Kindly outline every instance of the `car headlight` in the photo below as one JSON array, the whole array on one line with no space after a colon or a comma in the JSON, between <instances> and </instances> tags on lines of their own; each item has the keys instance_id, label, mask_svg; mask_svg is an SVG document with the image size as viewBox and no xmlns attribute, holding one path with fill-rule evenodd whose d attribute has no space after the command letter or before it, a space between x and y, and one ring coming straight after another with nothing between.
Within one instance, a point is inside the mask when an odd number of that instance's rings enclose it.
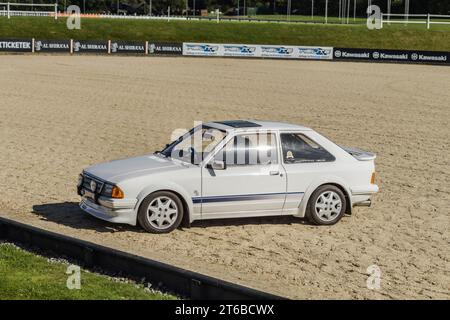
<instances>
[{"instance_id":1,"label":"car headlight","mask_svg":"<svg viewBox=\"0 0 450 320\"><path fill-rule=\"evenodd\" d=\"M114 186L110 184L105 184L103 188L102 195L109 197L111 197L112 193L112 190Z\"/></svg>"},{"instance_id":2,"label":"car headlight","mask_svg":"<svg viewBox=\"0 0 450 320\"><path fill-rule=\"evenodd\" d=\"M117 186L110 184L106 183L103 188L102 195L110 198L121 199L125 198L124 197L124 194L122 190Z\"/></svg>"},{"instance_id":3,"label":"car headlight","mask_svg":"<svg viewBox=\"0 0 450 320\"><path fill-rule=\"evenodd\" d=\"M82 174L81 173L78 177L77 187L80 187L83 183L83 178L84 178Z\"/></svg>"}]
</instances>

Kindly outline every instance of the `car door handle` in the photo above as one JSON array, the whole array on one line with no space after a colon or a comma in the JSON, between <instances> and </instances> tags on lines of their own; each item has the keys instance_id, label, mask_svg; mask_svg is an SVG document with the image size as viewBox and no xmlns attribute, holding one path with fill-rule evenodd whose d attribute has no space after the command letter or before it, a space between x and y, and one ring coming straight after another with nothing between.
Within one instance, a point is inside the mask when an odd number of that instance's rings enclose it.
<instances>
[{"instance_id":1,"label":"car door handle","mask_svg":"<svg viewBox=\"0 0 450 320\"><path fill-rule=\"evenodd\" d=\"M278 175L281 173L278 171L271 171L268 173L272 176Z\"/></svg>"}]
</instances>

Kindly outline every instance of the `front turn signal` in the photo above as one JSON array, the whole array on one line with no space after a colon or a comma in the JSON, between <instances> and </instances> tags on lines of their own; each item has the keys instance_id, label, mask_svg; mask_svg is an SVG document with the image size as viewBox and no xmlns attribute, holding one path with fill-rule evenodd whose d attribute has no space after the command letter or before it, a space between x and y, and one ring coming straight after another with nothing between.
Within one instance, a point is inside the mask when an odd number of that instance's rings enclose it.
<instances>
[{"instance_id":1,"label":"front turn signal","mask_svg":"<svg viewBox=\"0 0 450 320\"><path fill-rule=\"evenodd\" d=\"M115 186L114 186L112 190L111 197L117 199L123 199L124 197L124 193L119 187Z\"/></svg>"},{"instance_id":2,"label":"front turn signal","mask_svg":"<svg viewBox=\"0 0 450 320\"><path fill-rule=\"evenodd\" d=\"M375 184L375 172L373 172L371 178L371 184Z\"/></svg>"}]
</instances>

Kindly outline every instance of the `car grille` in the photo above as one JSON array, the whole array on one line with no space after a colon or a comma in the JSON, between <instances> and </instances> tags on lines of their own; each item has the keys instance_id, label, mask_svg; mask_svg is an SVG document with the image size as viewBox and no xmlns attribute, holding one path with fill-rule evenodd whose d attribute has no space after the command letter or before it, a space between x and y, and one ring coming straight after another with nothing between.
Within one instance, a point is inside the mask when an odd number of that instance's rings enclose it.
<instances>
[{"instance_id":1,"label":"car grille","mask_svg":"<svg viewBox=\"0 0 450 320\"><path fill-rule=\"evenodd\" d=\"M97 194L101 193L102 187L103 189L104 182L100 180L95 178L88 175L84 175L83 182L83 188L88 190L92 192L99 193ZM94 181L95 181L97 186L96 185L96 190L91 190L91 182Z\"/></svg>"}]
</instances>

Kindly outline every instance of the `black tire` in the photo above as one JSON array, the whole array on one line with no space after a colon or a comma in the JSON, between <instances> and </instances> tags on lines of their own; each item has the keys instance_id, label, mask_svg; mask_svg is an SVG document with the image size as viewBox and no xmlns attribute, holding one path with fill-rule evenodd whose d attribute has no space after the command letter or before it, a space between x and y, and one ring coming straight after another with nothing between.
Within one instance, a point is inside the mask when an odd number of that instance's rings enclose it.
<instances>
[{"instance_id":1,"label":"black tire","mask_svg":"<svg viewBox=\"0 0 450 320\"><path fill-rule=\"evenodd\" d=\"M142 228L148 232L158 234L168 233L176 229L180 224L183 218L184 210L182 202L177 195L171 192L167 191L159 191L151 194L146 197L141 204L138 213L137 219L139 224ZM167 198L172 200L175 204L178 210L176 218L174 222L166 227L160 228L153 226L150 220L148 213L149 207L152 202L158 198Z\"/></svg>"},{"instance_id":2,"label":"black tire","mask_svg":"<svg viewBox=\"0 0 450 320\"><path fill-rule=\"evenodd\" d=\"M311 196L308 202L305 215L308 220L312 223L318 225L333 225L337 223L342 217L346 211L346 199L344 193L337 187L333 185L323 185L316 189ZM340 207L340 211L338 214L334 213L334 216L330 216L330 220L327 220L319 215L316 208L316 204L320 196L325 194L330 194L332 192L340 198L341 203ZM335 205L333 212L337 210ZM328 202L324 205L328 206ZM328 207L326 210L330 210ZM329 206L332 206L331 203Z\"/></svg>"}]
</instances>

